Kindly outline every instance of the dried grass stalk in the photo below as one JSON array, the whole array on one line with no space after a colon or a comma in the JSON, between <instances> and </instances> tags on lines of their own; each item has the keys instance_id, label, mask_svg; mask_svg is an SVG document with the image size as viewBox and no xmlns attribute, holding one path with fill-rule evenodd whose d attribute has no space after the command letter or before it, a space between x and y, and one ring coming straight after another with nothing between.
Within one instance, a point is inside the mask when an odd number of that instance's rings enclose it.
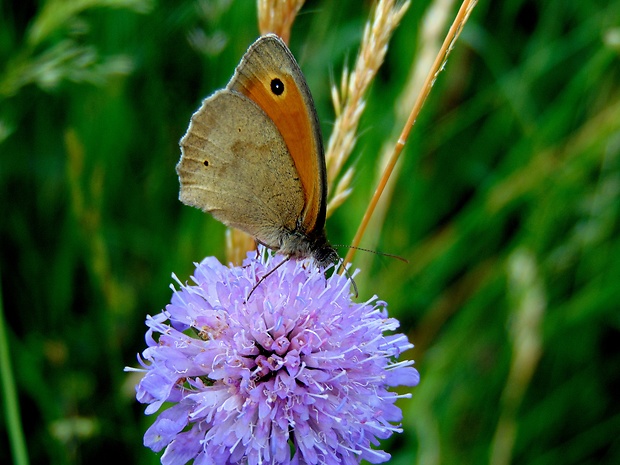
<instances>
[{"instance_id":1,"label":"dried grass stalk","mask_svg":"<svg viewBox=\"0 0 620 465\"><path fill-rule=\"evenodd\" d=\"M428 71L432 66L438 50L444 37L444 33L456 0L434 0L427 9L425 14L420 22L421 26L417 42L419 46L411 65L406 82L406 86L395 102L395 111L396 115L394 127L398 128L403 126L415 101L423 86ZM399 164L395 168L390 180L387 184L369 225L366 236L365 247L375 250L387 212L392 199L393 189L399 174ZM398 137L398 132L394 132L383 144L377 161L375 185L379 183L394 150L395 141ZM369 262L373 255L365 254L357 266L365 270L369 264L363 265L364 261Z\"/></svg>"},{"instance_id":2,"label":"dried grass stalk","mask_svg":"<svg viewBox=\"0 0 620 465\"><path fill-rule=\"evenodd\" d=\"M228 228L226 231L226 258L229 263L232 263L237 266L241 265L247 254L247 252L256 249L256 243L253 237L240 230L232 228Z\"/></svg>"},{"instance_id":3,"label":"dried grass stalk","mask_svg":"<svg viewBox=\"0 0 620 465\"><path fill-rule=\"evenodd\" d=\"M261 35L269 33L276 33L285 43L289 43L291 27L297 14L304 3L304 0L257 0L258 12L259 28Z\"/></svg>"},{"instance_id":4,"label":"dried grass stalk","mask_svg":"<svg viewBox=\"0 0 620 465\"><path fill-rule=\"evenodd\" d=\"M403 2L398 2L394 0L381 0L375 4L372 20L366 24L360 49L353 71L349 73L348 68L344 69L339 90L332 87L332 98L336 114L336 122L326 150L326 158L328 181L328 190L331 194L328 206L328 215L339 205L344 201L350 192L349 185L353 173L349 172L343 177L334 191L333 185L354 147L357 137L357 130L361 116L365 107L365 96L373 79L384 60L387 50L389 40L409 5L409 1Z\"/></svg>"},{"instance_id":5,"label":"dried grass stalk","mask_svg":"<svg viewBox=\"0 0 620 465\"><path fill-rule=\"evenodd\" d=\"M375 191L352 243L352 247L345 258L343 265L350 263L355 254L355 247L359 246L361 239L365 232L371 217L399 158L405 143L427 97L428 97L438 75L444 68L448 57L456 41L478 0L464 0L438 53L406 122L386 166L379 183Z\"/></svg>"}]
</instances>

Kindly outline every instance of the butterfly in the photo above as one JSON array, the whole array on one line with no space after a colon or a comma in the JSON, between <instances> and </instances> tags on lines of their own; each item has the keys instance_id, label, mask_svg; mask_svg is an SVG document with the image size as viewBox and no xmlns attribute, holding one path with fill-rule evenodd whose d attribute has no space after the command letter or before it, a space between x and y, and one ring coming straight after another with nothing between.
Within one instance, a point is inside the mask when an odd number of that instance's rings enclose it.
<instances>
[{"instance_id":1,"label":"butterfly","mask_svg":"<svg viewBox=\"0 0 620 465\"><path fill-rule=\"evenodd\" d=\"M261 37L249 47L228 84L204 100L192 117L187 132L180 141L182 155L176 169L180 182L180 200L184 203L201 209L226 225L244 231L261 244L291 258L313 258L319 266L324 267L339 260L338 254L328 242L325 231L327 185L324 149L316 110L309 88L298 64L285 43L277 35L269 34Z\"/></svg>"}]
</instances>

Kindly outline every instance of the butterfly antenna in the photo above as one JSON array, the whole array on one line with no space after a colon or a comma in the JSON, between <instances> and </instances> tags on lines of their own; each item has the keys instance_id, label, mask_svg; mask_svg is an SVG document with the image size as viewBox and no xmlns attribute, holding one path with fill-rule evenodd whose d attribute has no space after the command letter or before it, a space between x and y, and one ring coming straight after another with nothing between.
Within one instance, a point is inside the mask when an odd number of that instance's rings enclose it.
<instances>
[{"instance_id":1,"label":"butterfly antenna","mask_svg":"<svg viewBox=\"0 0 620 465\"><path fill-rule=\"evenodd\" d=\"M353 249L365 252L367 252L382 256L393 258L397 259L405 263L409 263L409 261L403 257L393 254L377 251L363 248L349 245L334 245L334 247L339 247Z\"/></svg>"},{"instance_id":2,"label":"butterfly antenna","mask_svg":"<svg viewBox=\"0 0 620 465\"><path fill-rule=\"evenodd\" d=\"M287 258L283 260L277 265L263 276L259 280L252 288L248 295L247 296L244 303L247 303L253 293L259 285L279 268L291 259L291 256L288 256Z\"/></svg>"}]
</instances>

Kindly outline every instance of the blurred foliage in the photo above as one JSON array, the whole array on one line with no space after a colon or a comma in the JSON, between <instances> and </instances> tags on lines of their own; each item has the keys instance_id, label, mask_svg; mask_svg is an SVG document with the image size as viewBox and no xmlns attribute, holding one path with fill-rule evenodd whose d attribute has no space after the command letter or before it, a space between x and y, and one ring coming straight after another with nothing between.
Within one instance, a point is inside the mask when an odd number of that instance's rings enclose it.
<instances>
[{"instance_id":1,"label":"blurred foliage","mask_svg":"<svg viewBox=\"0 0 620 465\"><path fill-rule=\"evenodd\" d=\"M378 293L416 345L413 354L423 379L410 400L402 400L404 433L387 444L395 464L511 463L544 464L620 464L620 240L620 1L510 0L479 3L415 127L401 163L401 172L377 248L408 258L409 264L373 255L358 280L362 298ZM179 157L178 142L201 99L227 82L245 49L258 36L254 1L47 0L0 3L0 260L2 297L28 450L32 463L91 463L104 457L135 464L159 463L159 457L142 446L142 436L150 421L132 396L136 379L122 371L144 347L144 315L157 313L170 299L171 272L186 280L195 262L210 254L224 259L224 227L205 214L180 204L174 167ZM358 166L353 195L326 225L333 244L351 241L374 186L376 154L396 125L394 108L423 41L419 24L430 2L414 2L394 38L387 61L372 90L353 162ZM291 44L315 96L325 135L331 133L330 76L337 76L345 61L352 62L370 3L309 1L294 25ZM5 429L0 436L0 463L11 461Z\"/></svg>"}]
</instances>

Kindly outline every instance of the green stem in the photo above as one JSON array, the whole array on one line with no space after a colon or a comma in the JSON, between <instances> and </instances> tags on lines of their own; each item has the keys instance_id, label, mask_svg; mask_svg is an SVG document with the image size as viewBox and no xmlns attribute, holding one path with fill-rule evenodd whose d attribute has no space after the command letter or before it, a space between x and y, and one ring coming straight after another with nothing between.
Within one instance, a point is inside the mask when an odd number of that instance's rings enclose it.
<instances>
[{"instance_id":1,"label":"green stem","mask_svg":"<svg viewBox=\"0 0 620 465\"><path fill-rule=\"evenodd\" d=\"M5 413L6 423L15 465L28 465L29 461L24 437L22 427L16 388L9 355L9 347L7 335L7 330L5 322L2 295L1 282L0 285L0 375L2 386L3 398L3 402L6 408Z\"/></svg>"}]
</instances>

